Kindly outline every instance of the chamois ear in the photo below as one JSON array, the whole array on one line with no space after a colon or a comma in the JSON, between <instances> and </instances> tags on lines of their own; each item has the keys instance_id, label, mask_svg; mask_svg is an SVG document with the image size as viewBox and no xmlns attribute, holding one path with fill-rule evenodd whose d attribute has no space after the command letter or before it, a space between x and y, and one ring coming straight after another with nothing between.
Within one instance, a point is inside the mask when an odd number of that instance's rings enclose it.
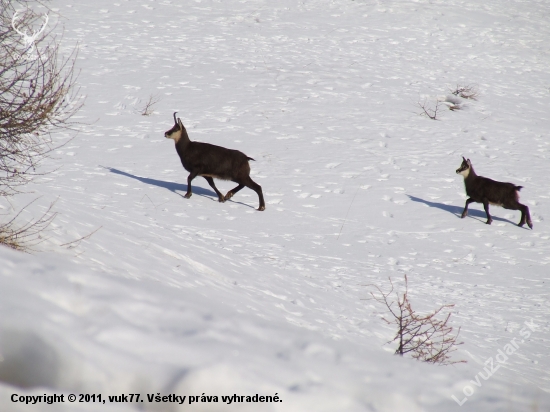
<instances>
[{"instance_id":1,"label":"chamois ear","mask_svg":"<svg viewBox=\"0 0 550 412\"><path fill-rule=\"evenodd\" d=\"M184 128L183 124L180 118L177 119L177 124L179 125L180 129L181 130L185 129Z\"/></svg>"},{"instance_id":2,"label":"chamois ear","mask_svg":"<svg viewBox=\"0 0 550 412\"><path fill-rule=\"evenodd\" d=\"M470 159L467 159L467 162L470 166L471 162Z\"/></svg>"}]
</instances>

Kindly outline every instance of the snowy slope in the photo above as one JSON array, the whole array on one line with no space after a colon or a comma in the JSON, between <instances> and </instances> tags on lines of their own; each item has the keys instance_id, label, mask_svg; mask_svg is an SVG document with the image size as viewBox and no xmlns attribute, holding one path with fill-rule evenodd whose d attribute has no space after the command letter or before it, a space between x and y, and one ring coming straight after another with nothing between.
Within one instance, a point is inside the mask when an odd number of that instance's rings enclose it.
<instances>
[{"instance_id":1,"label":"snowy slope","mask_svg":"<svg viewBox=\"0 0 550 412\"><path fill-rule=\"evenodd\" d=\"M43 197L29 209L36 215L53 200L58 214L41 254L31 255L0 249L0 405L2 411L142 410L391 411L541 411L550 409L549 273L550 255L550 187L546 184L550 153L548 100L550 96L550 3L543 1L353 1L347 0L275 1L54 1L68 49L79 41L79 82L87 101L79 116L84 129L58 152L47 167L57 170L30 186L33 193L10 200L16 209L37 196ZM426 312L444 304L454 304L453 326L460 327L463 344L454 356L469 362L441 368L393 356L392 329L379 318L383 308L368 299L370 283L387 290L390 276L400 286L405 273L408 277L410 298L417 309ZM177 110L192 139L238 149L257 160L251 163L253 179L263 186L267 209L257 213L257 194L246 188L222 205L203 178L195 179L192 199L183 199L187 180L171 141L164 138ZM469 218L459 219L465 200L462 178L454 173L463 155L471 159L478 174L522 185L522 201L530 207L535 230L515 226L521 213L492 206L494 223L487 227L482 205L471 205ZM94 404L22 405L10 401L11 394L100 393L105 397L123 393L197 395L278 395L284 402L267 404L185 403ZM438 122L419 115L418 101L432 103L458 84L476 84L481 94L459 111L442 110ZM514 338L520 348L486 381L477 374ZM138 114L151 94L161 98L152 116ZM525 340L520 333L527 320L538 326ZM87 240L65 247L61 246L101 228ZM216 182L224 194L235 184Z\"/></svg>"}]
</instances>

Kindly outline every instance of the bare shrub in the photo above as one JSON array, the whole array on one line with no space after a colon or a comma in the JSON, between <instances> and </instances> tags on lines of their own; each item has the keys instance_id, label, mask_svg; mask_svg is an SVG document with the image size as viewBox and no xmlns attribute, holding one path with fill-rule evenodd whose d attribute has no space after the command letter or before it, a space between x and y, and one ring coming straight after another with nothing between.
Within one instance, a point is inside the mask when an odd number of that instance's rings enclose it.
<instances>
[{"instance_id":1,"label":"bare shrub","mask_svg":"<svg viewBox=\"0 0 550 412\"><path fill-rule=\"evenodd\" d=\"M27 183L34 177L41 174L37 169L40 163L56 148L51 136L51 131L59 129L70 129L72 125L69 120L82 106L76 85L76 74L74 64L76 56L76 48L66 57L62 57L60 50L60 38L54 34L54 27L48 29L44 21L44 15L39 15L28 9L16 12L12 3L6 0L0 0L0 196L8 196L19 192L18 188ZM43 31L36 29L37 24Z\"/></svg>"},{"instance_id":2,"label":"bare shrub","mask_svg":"<svg viewBox=\"0 0 550 412\"><path fill-rule=\"evenodd\" d=\"M465 99L477 100L479 93L477 85L463 85L457 84L455 88L450 88L449 91L454 95L461 97Z\"/></svg>"},{"instance_id":3,"label":"bare shrub","mask_svg":"<svg viewBox=\"0 0 550 412\"><path fill-rule=\"evenodd\" d=\"M27 7L34 2L23 0L16 3L9 0L0 0L0 196L5 197L20 193L22 186L28 183L35 177L47 173L38 169L41 162L62 144L56 144L51 136L52 131L63 129L72 129L76 125L69 120L82 106L76 81L77 75L74 64L77 52L76 47L64 57L61 52L61 45L62 36L56 35L55 26L48 27L51 12L43 14L37 14ZM19 250L29 250L42 241L41 233L55 217L50 207L38 220L30 221L19 227L16 221L26 206L10 221L0 225L0 243ZM26 4L26 9L14 9ZM45 2L38 2L43 7Z\"/></svg>"},{"instance_id":4,"label":"bare shrub","mask_svg":"<svg viewBox=\"0 0 550 412\"><path fill-rule=\"evenodd\" d=\"M144 116L149 116L154 113L154 111L153 106L159 102L160 102L161 98L160 96L151 94L148 99L143 108L140 110L140 114Z\"/></svg>"},{"instance_id":5,"label":"bare shrub","mask_svg":"<svg viewBox=\"0 0 550 412\"><path fill-rule=\"evenodd\" d=\"M20 210L11 220L0 225L0 243L13 249L27 252L34 251L34 247L43 242L46 238L43 233L46 228L52 223L57 213L52 211L55 202L51 204L45 212L38 219L28 221L21 226L17 221L22 212L28 208L33 201Z\"/></svg>"},{"instance_id":6,"label":"bare shrub","mask_svg":"<svg viewBox=\"0 0 550 412\"><path fill-rule=\"evenodd\" d=\"M387 343L397 342L398 346L395 353L401 356L408 354L415 359L431 363L446 365L465 362L451 360L450 354L456 350L456 346L460 345L464 342L456 342L461 328L459 328L455 336L453 332L453 327L448 324L451 313L445 315L441 312L451 309L454 305L444 305L429 314L421 315L413 309L408 297L408 280L405 274L405 289L404 293L395 292L395 301L390 297L394 291L394 285L390 277L391 290L385 294L378 286L372 285L377 289L378 294L371 292L373 299L384 305L391 315L389 319L384 317L382 318L387 324L397 326L397 331L394 338ZM441 314L440 320L436 317Z\"/></svg>"},{"instance_id":7,"label":"bare shrub","mask_svg":"<svg viewBox=\"0 0 550 412\"><path fill-rule=\"evenodd\" d=\"M431 104L427 102L427 99L424 99L423 103L419 101L417 104L422 110L423 111L419 114L425 116L433 120L438 120L438 113L440 109L442 103L438 100L436 100L435 104Z\"/></svg>"}]
</instances>

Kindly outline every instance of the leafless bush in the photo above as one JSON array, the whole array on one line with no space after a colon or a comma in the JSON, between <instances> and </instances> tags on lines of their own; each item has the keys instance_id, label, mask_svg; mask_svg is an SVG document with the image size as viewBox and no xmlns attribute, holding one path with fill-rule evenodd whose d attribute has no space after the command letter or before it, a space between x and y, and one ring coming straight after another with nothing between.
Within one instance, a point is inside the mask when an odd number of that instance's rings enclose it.
<instances>
[{"instance_id":1,"label":"leafless bush","mask_svg":"<svg viewBox=\"0 0 550 412\"><path fill-rule=\"evenodd\" d=\"M459 96L465 99L477 100L477 99L479 95L478 87L475 85L461 85L457 84L455 88L449 88L450 92L454 95Z\"/></svg>"},{"instance_id":2,"label":"leafless bush","mask_svg":"<svg viewBox=\"0 0 550 412\"><path fill-rule=\"evenodd\" d=\"M75 61L77 51L76 46L66 57L61 54L61 36L55 34L56 25L48 26L50 15L34 13L29 7L33 2L44 6L44 2L0 0L0 197L6 197L20 192L20 188L37 176L46 173L38 169L39 165L57 147L51 135L52 130L72 129L74 124L69 120L82 106L76 81ZM0 243L15 249L28 251L44 240L42 233L49 225L57 214L52 211L53 203L40 218L20 225L18 221L21 214L29 205L25 207L8 222L0 225Z\"/></svg>"},{"instance_id":3,"label":"leafless bush","mask_svg":"<svg viewBox=\"0 0 550 412\"><path fill-rule=\"evenodd\" d=\"M42 242L46 239L43 232L50 225L57 213L52 211L55 202L50 205L40 218L28 221L21 226L17 221L23 211L27 209L34 201L27 205L20 211L8 222L0 225L0 243L13 249L28 252L33 251L35 246Z\"/></svg>"},{"instance_id":4,"label":"leafless bush","mask_svg":"<svg viewBox=\"0 0 550 412\"><path fill-rule=\"evenodd\" d=\"M436 100L435 105L429 104L425 98L423 102L418 101L418 106L423 110L420 114L428 117L433 120L438 120L438 113L440 109L442 103L438 100Z\"/></svg>"},{"instance_id":5,"label":"leafless bush","mask_svg":"<svg viewBox=\"0 0 550 412\"><path fill-rule=\"evenodd\" d=\"M445 365L464 362L466 361L452 361L449 354L455 351L457 346L463 343L457 341L460 328L454 336L453 327L448 324L451 312L439 319L435 318L441 313L455 305L443 305L431 313L424 315L418 314L411 306L408 296L408 280L405 274L405 290L402 294L395 292L395 301L390 296L394 291L394 286L390 277L391 290L385 294L378 286L372 285L377 289L378 294L371 292L373 299L384 305L391 315L390 319L382 318L386 323L398 327L395 336L389 343L397 341L398 346L394 354L404 355L409 354L415 359L432 363Z\"/></svg>"},{"instance_id":6,"label":"leafless bush","mask_svg":"<svg viewBox=\"0 0 550 412\"><path fill-rule=\"evenodd\" d=\"M70 118L82 105L76 85L76 73L74 65L76 54L76 48L66 57L61 56L60 45L61 38L54 34L55 26L51 28L46 27L44 15L37 14L29 9L16 11L13 3L7 0L0 0L0 196L8 196L19 192L19 188L41 173L37 169L39 165L55 148L50 132L57 129L70 129L74 124L70 123Z\"/></svg>"},{"instance_id":7,"label":"leafless bush","mask_svg":"<svg viewBox=\"0 0 550 412\"><path fill-rule=\"evenodd\" d=\"M144 106L140 111L141 115L146 116L148 116L154 113L154 111L153 106L158 103L161 100L160 96L156 95L150 95L147 102L146 102Z\"/></svg>"}]
</instances>

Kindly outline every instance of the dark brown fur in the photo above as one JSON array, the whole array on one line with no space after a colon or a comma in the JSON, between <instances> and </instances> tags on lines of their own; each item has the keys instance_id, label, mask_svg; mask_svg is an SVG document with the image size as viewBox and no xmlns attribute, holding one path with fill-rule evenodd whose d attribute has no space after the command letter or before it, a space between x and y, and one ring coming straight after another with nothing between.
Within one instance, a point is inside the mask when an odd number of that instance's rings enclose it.
<instances>
[{"instance_id":1,"label":"dark brown fur","mask_svg":"<svg viewBox=\"0 0 550 412\"><path fill-rule=\"evenodd\" d=\"M467 161L463 156L463 161L460 167L456 171L457 174L463 174L466 192L469 197L466 201L465 207L461 217L466 217L468 213L468 205L473 202L483 203L488 220L485 224L491 224L492 218L489 212L489 204L497 205L507 209L521 211L521 219L518 226L522 226L526 223L532 230L533 226L528 207L520 203L518 193L522 187L510 183L494 181L494 180L480 176L476 174L469 159Z\"/></svg>"},{"instance_id":2,"label":"dark brown fur","mask_svg":"<svg viewBox=\"0 0 550 412\"><path fill-rule=\"evenodd\" d=\"M245 186L255 191L259 197L259 211L265 210L265 204L261 187L250 178L250 169L249 160L255 160L238 151L206 143L190 141L186 130L180 119L176 119L176 113L174 113L175 126L164 134L166 138L180 137L176 142L176 149L184 168L189 172L186 198L190 198L192 194L191 182L197 176L204 177L217 194L220 202L228 200ZM213 178L232 181L238 183L238 186L232 189L224 197L214 184Z\"/></svg>"}]
</instances>

